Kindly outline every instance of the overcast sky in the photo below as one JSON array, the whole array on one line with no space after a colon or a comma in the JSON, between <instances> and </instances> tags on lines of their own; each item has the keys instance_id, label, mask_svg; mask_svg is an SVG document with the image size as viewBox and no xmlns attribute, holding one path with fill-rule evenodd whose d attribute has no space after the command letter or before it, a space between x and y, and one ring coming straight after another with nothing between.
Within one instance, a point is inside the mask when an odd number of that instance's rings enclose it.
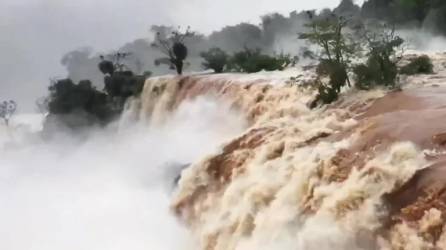
<instances>
[{"instance_id":1,"label":"overcast sky","mask_svg":"<svg viewBox=\"0 0 446 250\"><path fill-rule=\"evenodd\" d=\"M336 6L340 0L225 0L219 1L211 0L62 0L0 0L0 100L9 99L15 99L21 104L22 112L32 111L35 99L46 94L46 89L49 77L64 76L64 70L60 64L60 59L63 54L71 50L88 46L100 51L116 48L136 38L147 37L149 27L154 24L177 25L190 26L195 30L206 33L224 26L246 21L257 24L261 15L273 12L278 12L286 14L294 10L313 9Z\"/></svg>"}]
</instances>

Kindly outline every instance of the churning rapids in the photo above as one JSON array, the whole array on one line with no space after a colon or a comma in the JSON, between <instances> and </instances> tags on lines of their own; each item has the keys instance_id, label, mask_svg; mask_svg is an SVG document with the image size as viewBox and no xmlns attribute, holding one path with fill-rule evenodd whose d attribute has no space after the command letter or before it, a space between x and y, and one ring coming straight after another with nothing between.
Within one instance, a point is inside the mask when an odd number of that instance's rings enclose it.
<instances>
[{"instance_id":1,"label":"churning rapids","mask_svg":"<svg viewBox=\"0 0 446 250\"><path fill-rule=\"evenodd\" d=\"M69 136L61 136L50 142L42 141L38 135L21 126L1 130L0 183L0 249L15 250L136 250L140 249L231 250L303 250L446 249L446 127L446 54L432 54L436 74L412 76L402 79L402 91L388 92L384 90L364 91L345 89L338 103L312 110L306 107L316 93L308 87L314 76L311 71L262 73L250 75L225 74L151 78L147 80L140 99L131 101L120 122L108 129L95 131L85 142ZM300 74L295 83L286 82L290 75ZM191 164L182 171L177 186L176 178L185 164Z\"/></svg>"}]
</instances>

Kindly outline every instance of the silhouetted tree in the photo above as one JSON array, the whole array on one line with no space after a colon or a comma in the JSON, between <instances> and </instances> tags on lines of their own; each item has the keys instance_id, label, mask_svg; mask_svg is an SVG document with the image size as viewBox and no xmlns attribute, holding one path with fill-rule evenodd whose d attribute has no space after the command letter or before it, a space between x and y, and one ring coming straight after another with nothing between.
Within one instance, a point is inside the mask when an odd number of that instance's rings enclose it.
<instances>
[{"instance_id":1,"label":"silhouetted tree","mask_svg":"<svg viewBox=\"0 0 446 250\"><path fill-rule=\"evenodd\" d=\"M131 72L130 68L128 67L124 61L130 56L131 56L131 53L127 52L117 52L106 56L111 59L108 60L107 61L103 55L100 56L101 61L98 66L100 70L103 74L107 74L111 75L116 72Z\"/></svg>"},{"instance_id":2,"label":"silhouetted tree","mask_svg":"<svg viewBox=\"0 0 446 250\"><path fill-rule=\"evenodd\" d=\"M84 80L76 84L69 78L66 79L52 80L49 90L50 94L47 98L48 115L45 120L43 133L45 137L53 135L53 132L57 131L61 128L65 128L76 132L91 126L105 126L120 114L121 110L115 107L113 100L105 93L94 88L89 80ZM52 129L57 128L56 131Z\"/></svg>"},{"instance_id":3,"label":"silhouetted tree","mask_svg":"<svg viewBox=\"0 0 446 250\"><path fill-rule=\"evenodd\" d=\"M179 31L172 31L170 35L166 35L159 32L156 35L155 42L153 42L152 46L159 49L159 50L168 57L164 58L160 58L155 60L155 65L166 64L172 69L176 69L177 73L181 75L183 71L184 62L188 54L188 50L184 42L185 39L194 35L194 33L190 31L189 27L184 34Z\"/></svg>"},{"instance_id":4,"label":"silhouetted tree","mask_svg":"<svg viewBox=\"0 0 446 250\"><path fill-rule=\"evenodd\" d=\"M9 125L9 121L16 111L17 107L17 103L15 101L11 100L7 101L0 102L0 118L3 119L4 123L8 126Z\"/></svg>"},{"instance_id":5,"label":"silhouetted tree","mask_svg":"<svg viewBox=\"0 0 446 250\"><path fill-rule=\"evenodd\" d=\"M44 125L50 127L56 122L56 124L61 123L66 127L72 129L82 128L86 126L97 125L106 125L122 112L127 98L139 95L144 85L145 79L151 75L151 71L147 71L142 75L135 75L126 64L128 57L132 54L124 52L118 52L105 56L100 56L100 61L98 65L99 70L104 74L104 91L100 91L93 87L91 81L87 80L81 80L77 85L70 78L53 80L49 88L50 95L37 103L42 114L46 109L49 113L48 120Z\"/></svg>"},{"instance_id":6,"label":"silhouetted tree","mask_svg":"<svg viewBox=\"0 0 446 250\"><path fill-rule=\"evenodd\" d=\"M202 64L205 69L213 69L215 73L222 73L225 67L228 62L229 57L226 52L225 52L219 48L212 48L207 51L200 54L203 59L205 60Z\"/></svg>"},{"instance_id":7,"label":"silhouetted tree","mask_svg":"<svg viewBox=\"0 0 446 250\"><path fill-rule=\"evenodd\" d=\"M125 63L125 60L132 54L125 52L119 52L106 56L111 59L107 61L104 56L100 56L101 60L98 66L101 72L105 75L104 77L105 91L112 97L117 97L121 98L122 106L128 97L137 95L141 92L146 78L150 77L151 73L150 71L146 71L143 75L134 75L134 74Z\"/></svg>"},{"instance_id":8,"label":"silhouetted tree","mask_svg":"<svg viewBox=\"0 0 446 250\"><path fill-rule=\"evenodd\" d=\"M116 114L107 103L107 96L106 94L95 89L89 80L80 81L78 84L74 84L71 79L62 79L53 81L49 88L50 94L49 96L48 107L50 114L68 114L76 112L84 112L93 116L99 121L104 122L108 121L112 116Z\"/></svg>"},{"instance_id":9,"label":"silhouetted tree","mask_svg":"<svg viewBox=\"0 0 446 250\"><path fill-rule=\"evenodd\" d=\"M108 60L105 59L104 56L101 55L100 57L101 61L98 66L100 71L104 74L107 74L112 75L114 73L115 69L115 67L112 61Z\"/></svg>"}]
</instances>

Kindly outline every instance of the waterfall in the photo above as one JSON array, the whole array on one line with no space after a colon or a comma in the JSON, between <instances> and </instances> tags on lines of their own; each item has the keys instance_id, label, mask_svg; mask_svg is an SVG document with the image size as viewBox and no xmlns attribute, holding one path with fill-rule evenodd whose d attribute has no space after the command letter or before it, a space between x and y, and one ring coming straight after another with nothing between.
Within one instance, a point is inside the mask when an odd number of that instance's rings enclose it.
<instances>
[{"instance_id":1,"label":"waterfall","mask_svg":"<svg viewBox=\"0 0 446 250\"><path fill-rule=\"evenodd\" d=\"M311 69L269 73L166 76L148 79L140 96L129 100L120 120L105 129L95 129L81 140L72 135L44 141L34 130L14 125L7 129L0 129L0 248L11 250L33 249L37 250L82 249L95 250L148 249L221 250L282 249L309 250L446 249L446 181L445 158L446 132L443 127L446 115L446 55L432 54L436 74L405 77L402 91L379 89L368 91L344 88L337 103L312 109L308 108L316 93L313 82L315 76Z\"/></svg>"}]
</instances>

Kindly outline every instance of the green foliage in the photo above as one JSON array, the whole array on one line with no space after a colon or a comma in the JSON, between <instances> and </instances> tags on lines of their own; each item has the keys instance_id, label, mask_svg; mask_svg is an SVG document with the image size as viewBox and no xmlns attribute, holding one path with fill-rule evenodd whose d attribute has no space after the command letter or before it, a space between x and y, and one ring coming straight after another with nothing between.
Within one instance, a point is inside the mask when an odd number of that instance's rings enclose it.
<instances>
[{"instance_id":1,"label":"green foliage","mask_svg":"<svg viewBox=\"0 0 446 250\"><path fill-rule=\"evenodd\" d=\"M404 42L402 38L396 35L394 29L390 30L385 30L379 34L366 35L368 52L367 53L368 58L365 64L356 65L353 70L356 77L356 86L360 89L369 89L375 86L384 86L392 88L395 87L398 72L397 63L400 58L398 52Z\"/></svg>"},{"instance_id":2,"label":"green foliage","mask_svg":"<svg viewBox=\"0 0 446 250\"><path fill-rule=\"evenodd\" d=\"M225 67L229 60L229 57L226 52L225 52L219 48L212 48L207 51L200 54L203 59L205 60L202 64L205 69L210 69L214 70L215 73L220 73L224 71Z\"/></svg>"},{"instance_id":3,"label":"green foliage","mask_svg":"<svg viewBox=\"0 0 446 250\"><path fill-rule=\"evenodd\" d=\"M101 72L105 75L104 80L105 87L104 89L109 96L114 97L119 97L124 103L127 98L131 96L135 96L139 95L142 90L145 80L145 79L151 75L151 71L147 71L142 75L136 75L128 68L124 62L131 53L119 52L106 56L111 60L105 60L105 56L101 56L101 61L98 66Z\"/></svg>"},{"instance_id":4,"label":"green foliage","mask_svg":"<svg viewBox=\"0 0 446 250\"><path fill-rule=\"evenodd\" d=\"M328 76L330 80L328 86L325 88L328 88L333 89L336 93L340 92L342 87L345 86L348 76L347 74L347 70L344 65L338 62L331 60L322 60L318 66L316 72L321 76Z\"/></svg>"},{"instance_id":5,"label":"green foliage","mask_svg":"<svg viewBox=\"0 0 446 250\"><path fill-rule=\"evenodd\" d=\"M104 80L105 86L105 90L110 96L115 97L119 97L125 100L126 99L131 96L138 96L142 91L146 78L146 76L133 75L131 72L117 72L110 76L105 76Z\"/></svg>"},{"instance_id":6,"label":"green foliage","mask_svg":"<svg viewBox=\"0 0 446 250\"><path fill-rule=\"evenodd\" d=\"M151 74L150 70L143 75L136 75L126 66L125 61L130 54L118 52L107 56L101 56L101 61L98 65L99 69L104 75L104 91L100 91L93 87L91 81L87 80L83 80L76 84L70 78L53 81L48 89L50 93L48 97L38 101L38 109L43 113L45 109L49 112L50 117L49 121L56 121L71 129L83 128L84 126L99 125L105 125L122 112L125 102L129 97L139 95L143 88L145 80ZM52 126L45 122L46 126Z\"/></svg>"},{"instance_id":7,"label":"green foliage","mask_svg":"<svg viewBox=\"0 0 446 250\"><path fill-rule=\"evenodd\" d=\"M291 65L295 64L298 58L289 56L285 54L281 54L274 56L270 56L262 53L260 49L253 49L245 48L244 50L236 53L232 56L228 65L228 69L231 71L251 73L258 72L263 70L268 71L282 70Z\"/></svg>"},{"instance_id":8,"label":"green foliage","mask_svg":"<svg viewBox=\"0 0 446 250\"><path fill-rule=\"evenodd\" d=\"M109 103L108 96L104 93L95 89L89 80L82 81L77 84L73 83L71 79L60 79L62 80L53 81L49 88L50 94L48 98L48 110L51 115L63 115L77 113L85 113L93 117L95 121L104 124L111 120L117 113Z\"/></svg>"},{"instance_id":9,"label":"green foliage","mask_svg":"<svg viewBox=\"0 0 446 250\"><path fill-rule=\"evenodd\" d=\"M306 40L311 43L320 47L321 51L319 58L323 60L333 60L345 65L350 64L350 59L355 55L358 49L358 44L353 42L352 38L342 31L347 25L347 21L345 18L341 17L332 16L332 18L314 18L310 23L306 25L309 30L308 32L299 34L299 38Z\"/></svg>"},{"instance_id":10,"label":"green foliage","mask_svg":"<svg viewBox=\"0 0 446 250\"><path fill-rule=\"evenodd\" d=\"M167 57L156 59L155 62L156 65L164 64L168 65L172 69L176 69L177 73L181 75L183 71L184 62L188 55L188 50L184 42L185 38L191 37L195 35L195 33L190 31L189 26L185 33L181 33L180 31L173 31L168 35L157 31L155 42L151 46L157 48Z\"/></svg>"},{"instance_id":11,"label":"green foliage","mask_svg":"<svg viewBox=\"0 0 446 250\"><path fill-rule=\"evenodd\" d=\"M312 44L316 45L320 48L319 61L320 62L317 69L318 76L318 94L311 106L314 107L320 102L327 104L334 102L338 97L342 87L349 83L348 73L348 69L351 62L350 59L354 57L358 49L358 45L342 30L347 26L347 21L342 17L333 16L330 18L314 18L312 13L310 13L311 22L305 26L309 28L308 32L299 34L299 38L306 40ZM322 83L321 77L328 77L330 81L326 84Z\"/></svg>"},{"instance_id":12,"label":"green foliage","mask_svg":"<svg viewBox=\"0 0 446 250\"><path fill-rule=\"evenodd\" d=\"M318 86L318 94L316 98L310 106L313 108L317 106L320 101L324 104L329 104L337 100L342 87L345 86L348 79L347 70L344 64L338 62L333 60L323 59L325 60L321 60L316 70L316 72L319 76L317 80ZM320 77L329 77L329 83L323 83Z\"/></svg>"},{"instance_id":13,"label":"green foliage","mask_svg":"<svg viewBox=\"0 0 446 250\"><path fill-rule=\"evenodd\" d=\"M401 68L400 71L401 74L409 75L422 74L432 74L433 72L433 65L431 60L428 55L423 55L415 58L411 59L409 63Z\"/></svg>"}]
</instances>

